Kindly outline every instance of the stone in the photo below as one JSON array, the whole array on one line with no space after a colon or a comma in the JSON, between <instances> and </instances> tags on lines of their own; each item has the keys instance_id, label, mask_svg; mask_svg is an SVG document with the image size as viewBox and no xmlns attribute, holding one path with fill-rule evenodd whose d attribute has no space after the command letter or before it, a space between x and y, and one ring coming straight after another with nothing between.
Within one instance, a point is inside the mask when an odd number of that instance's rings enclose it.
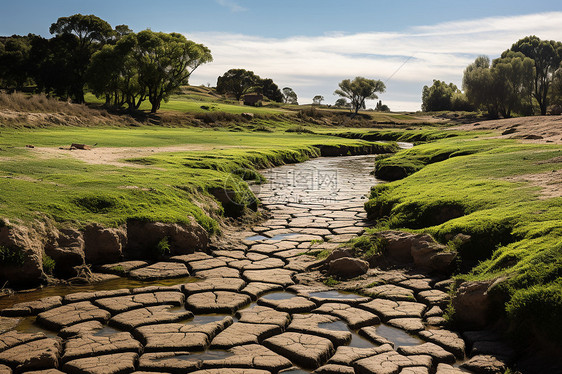
<instances>
[{"instance_id":1,"label":"stone","mask_svg":"<svg viewBox=\"0 0 562 374\"><path fill-rule=\"evenodd\" d=\"M328 364L323 366L322 366L315 370L313 373L318 374L355 374L355 369L354 371L353 367L342 365L332 364Z\"/></svg>"},{"instance_id":2,"label":"stone","mask_svg":"<svg viewBox=\"0 0 562 374\"><path fill-rule=\"evenodd\" d=\"M109 324L123 330L129 331L140 326L161 323L167 323L178 322L193 317L192 313L188 311L181 311L173 312L169 310L173 307L165 304L161 306L154 306L137 309L118 314L109 320Z\"/></svg>"},{"instance_id":3,"label":"stone","mask_svg":"<svg viewBox=\"0 0 562 374\"><path fill-rule=\"evenodd\" d=\"M429 317L440 317L442 316L444 312L443 311L440 307L436 306L432 307L424 313L424 317L428 318Z\"/></svg>"},{"instance_id":4,"label":"stone","mask_svg":"<svg viewBox=\"0 0 562 374\"><path fill-rule=\"evenodd\" d=\"M456 368L448 364L439 363L437 367L436 372L436 374L464 374L467 372L466 371Z\"/></svg>"},{"instance_id":5,"label":"stone","mask_svg":"<svg viewBox=\"0 0 562 374\"><path fill-rule=\"evenodd\" d=\"M219 368L222 370L232 367L243 368L251 368L268 370L270 372L276 373L283 369L291 367L292 363L287 359L261 345L255 344L247 344L249 345L236 346L227 351L233 355L222 359L210 360L205 360L203 366L207 368Z\"/></svg>"},{"instance_id":6,"label":"stone","mask_svg":"<svg viewBox=\"0 0 562 374\"><path fill-rule=\"evenodd\" d=\"M460 368L466 369L472 371L476 373L491 374L499 374L504 373L506 369L506 365L502 361L497 358L493 356L487 355L477 355L462 364Z\"/></svg>"},{"instance_id":7,"label":"stone","mask_svg":"<svg viewBox=\"0 0 562 374\"><path fill-rule=\"evenodd\" d=\"M450 297L448 293L436 289L434 290L428 290L422 291L418 293L418 299L428 305L433 306L438 306L444 309L448 304L450 300Z\"/></svg>"},{"instance_id":8,"label":"stone","mask_svg":"<svg viewBox=\"0 0 562 374\"><path fill-rule=\"evenodd\" d=\"M325 325L339 322L342 323L336 316L317 314L312 313L310 314L295 314L287 330L287 331L303 333L314 335L326 338L332 342L334 346L339 346L344 344L348 344L351 340L352 336L350 332L341 330L332 329Z\"/></svg>"},{"instance_id":9,"label":"stone","mask_svg":"<svg viewBox=\"0 0 562 374\"><path fill-rule=\"evenodd\" d=\"M202 278L240 278L240 270L228 267L220 267L216 268L207 270L198 271L195 275Z\"/></svg>"},{"instance_id":10,"label":"stone","mask_svg":"<svg viewBox=\"0 0 562 374\"><path fill-rule=\"evenodd\" d=\"M208 369L200 370L192 372L192 374L272 374L266 370L255 369L233 368L222 368L220 369Z\"/></svg>"},{"instance_id":11,"label":"stone","mask_svg":"<svg viewBox=\"0 0 562 374\"><path fill-rule=\"evenodd\" d=\"M333 364L346 365L352 365L356 361L360 359L377 355L386 352L392 351L392 346L386 344L379 347L367 348L362 348L343 346L338 347L335 354L327 362Z\"/></svg>"},{"instance_id":12,"label":"stone","mask_svg":"<svg viewBox=\"0 0 562 374\"><path fill-rule=\"evenodd\" d=\"M431 343L425 343L415 346L402 346L397 349L398 353L408 356L413 355L428 355L432 357L434 361L434 366L436 362L437 363L454 364L456 360L455 356L441 347L435 344Z\"/></svg>"},{"instance_id":13,"label":"stone","mask_svg":"<svg viewBox=\"0 0 562 374\"><path fill-rule=\"evenodd\" d=\"M334 353L334 349L333 345L329 339L311 335L292 332L285 332L285 333L268 338L262 344L275 352L288 358L292 361L301 366L307 368L315 369L322 365Z\"/></svg>"},{"instance_id":14,"label":"stone","mask_svg":"<svg viewBox=\"0 0 562 374\"><path fill-rule=\"evenodd\" d=\"M20 318L16 318L4 317L0 316L0 334L9 331L13 329L19 324L21 320Z\"/></svg>"},{"instance_id":15,"label":"stone","mask_svg":"<svg viewBox=\"0 0 562 374\"><path fill-rule=\"evenodd\" d=\"M219 291L226 291L237 292L241 290L246 284L242 279L236 278L209 278L201 281L183 284L183 288L184 292L188 294L192 294L200 292Z\"/></svg>"},{"instance_id":16,"label":"stone","mask_svg":"<svg viewBox=\"0 0 562 374\"><path fill-rule=\"evenodd\" d=\"M128 289L121 289L117 290L113 290L90 292L79 292L71 294L64 296L63 300L63 304L75 303L83 301L90 301L95 299L99 299L107 297L111 297L127 295L132 292Z\"/></svg>"},{"instance_id":17,"label":"stone","mask_svg":"<svg viewBox=\"0 0 562 374\"><path fill-rule=\"evenodd\" d=\"M329 262L328 275L333 275L344 278L352 278L366 273L369 268L369 264L367 261L356 258L346 257L342 257Z\"/></svg>"},{"instance_id":18,"label":"stone","mask_svg":"<svg viewBox=\"0 0 562 374\"><path fill-rule=\"evenodd\" d=\"M299 296L296 296L291 298L278 300L261 298L257 300L258 305L267 306L275 309L276 310L291 313L303 313L308 312L316 308L316 304L313 302L303 297Z\"/></svg>"},{"instance_id":19,"label":"stone","mask_svg":"<svg viewBox=\"0 0 562 374\"><path fill-rule=\"evenodd\" d=\"M65 373L57 369L43 369L45 370L30 371L26 371L25 374L63 374ZM0 373L2 373L1 369L0 368ZM11 374L11 371L10 372Z\"/></svg>"},{"instance_id":20,"label":"stone","mask_svg":"<svg viewBox=\"0 0 562 374\"><path fill-rule=\"evenodd\" d=\"M112 374L131 373L135 371L135 365L138 359L137 353L131 352L127 352L125 353L121 353L98 356L78 359L71 361L65 363L62 368L63 371L70 374L81 374L85 373L94 374Z\"/></svg>"},{"instance_id":21,"label":"stone","mask_svg":"<svg viewBox=\"0 0 562 374\"><path fill-rule=\"evenodd\" d=\"M103 308L110 311L112 314L116 314L143 307L162 305L174 305L179 306L183 305L185 298L184 294L180 292L156 292L152 293L146 293L129 295L110 298L104 298L93 302Z\"/></svg>"},{"instance_id":22,"label":"stone","mask_svg":"<svg viewBox=\"0 0 562 374\"><path fill-rule=\"evenodd\" d=\"M244 306L249 304L251 302L251 298L247 295L228 291L216 291L212 292L203 292L190 295L186 301L186 307L196 313L227 313L232 314Z\"/></svg>"},{"instance_id":23,"label":"stone","mask_svg":"<svg viewBox=\"0 0 562 374\"><path fill-rule=\"evenodd\" d=\"M189 272L184 264L175 262L159 262L154 264L144 267L133 270L129 274L129 276L134 279L143 280L153 280L171 278L176 278L185 277L189 276Z\"/></svg>"},{"instance_id":24,"label":"stone","mask_svg":"<svg viewBox=\"0 0 562 374\"><path fill-rule=\"evenodd\" d=\"M54 273L60 277L72 277L78 275L74 267L84 265L85 261L84 248L84 239L81 231L71 228L62 228L58 230L52 230L51 233L52 238L45 244L44 253L54 260L56 264L54 268Z\"/></svg>"},{"instance_id":25,"label":"stone","mask_svg":"<svg viewBox=\"0 0 562 374\"><path fill-rule=\"evenodd\" d=\"M231 347L247 344L258 343L262 340L282 332L282 328L280 326L272 324L258 324L239 322L235 322L230 326L216 336L211 343L211 348L216 349L222 349L233 348Z\"/></svg>"},{"instance_id":26,"label":"stone","mask_svg":"<svg viewBox=\"0 0 562 374\"><path fill-rule=\"evenodd\" d=\"M194 272L212 269L226 266L228 264L223 260L222 260L215 258L211 258L209 259L189 262L188 265L191 271Z\"/></svg>"},{"instance_id":27,"label":"stone","mask_svg":"<svg viewBox=\"0 0 562 374\"><path fill-rule=\"evenodd\" d=\"M162 239L168 238L170 249L172 255L180 255L189 254L199 250L204 250L208 247L209 237L208 232L191 217L189 223L173 223L151 222L129 220L127 223L127 235L128 239L127 252L132 254L149 253L153 250Z\"/></svg>"},{"instance_id":28,"label":"stone","mask_svg":"<svg viewBox=\"0 0 562 374\"><path fill-rule=\"evenodd\" d=\"M400 370L399 374L430 374L429 368L425 367L415 366L417 367L406 367Z\"/></svg>"},{"instance_id":29,"label":"stone","mask_svg":"<svg viewBox=\"0 0 562 374\"><path fill-rule=\"evenodd\" d=\"M201 367L201 361L194 354L192 359L188 359L190 353L178 351L180 352L154 352L144 353L139 360L139 370L150 372L163 372L168 373L181 374L194 371Z\"/></svg>"},{"instance_id":30,"label":"stone","mask_svg":"<svg viewBox=\"0 0 562 374\"><path fill-rule=\"evenodd\" d=\"M387 321L388 324L394 327L396 327L406 331L410 333L414 333L423 330L425 327L421 319L417 318L398 318L392 319Z\"/></svg>"},{"instance_id":31,"label":"stone","mask_svg":"<svg viewBox=\"0 0 562 374\"><path fill-rule=\"evenodd\" d=\"M143 326L136 329L137 333L141 336L144 342L146 352L171 351L201 351L207 348L214 337L233 323L232 317L228 316L221 320L204 324L196 324L193 322L186 324L178 323L151 325Z\"/></svg>"},{"instance_id":32,"label":"stone","mask_svg":"<svg viewBox=\"0 0 562 374\"><path fill-rule=\"evenodd\" d=\"M465 344L464 340L460 336L460 335L454 332L446 330L425 330L427 331L422 331L418 334L425 340L434 343L444 348L452 353L459 359L463 359L465 355Z\"/></svg>"},{"instance_id":33,"label":"stone","mask_svg":"<svg viewBox=\"0 0 562 374\"><path fill-rule=\"evenodd\" d=\"M104 324L112 315L107 311L99 308L90 302L88 301L81 302L64 305L41 313L37 316L37 323L51 330L58 331L67 326L83 322L92 321L98 321Z\"/></svg>"},{"instance_id":34,"label":"stone","mask_svg":"<svg viewBox=\"0 0 562 374\"><path fill-rule=\"evenodd\" d=\"M414 292L410 289L389 284L371 287L363 290L362 291L364 294L374 298L380 298L392 300L409 301L415 301Z\"/></svg>"},{"instance_id":35,"label":"stone","mask_svg":"<svg viewBox=\"0 0 562 374\"><path fill-rule=\"evenodd\" d=\"M390 351L358 360L354 364L357 374L363 374L372 373L389 374L400 373L401 369L411 367L424 366L422 367L430 368L432 364L432 360L430 356L404 356L394 351Z\"/></svg>"},{"instance_id":36,"label":"stone","mask_svg":"<svg viewBox=\"0 0 562 374\"><path fill-rule=\"evenodd\" d=\"M414 278L410 278L412 279L407 279L398 283L397 285L404 287L409 288L417 292L428 290L432 289L431 284L431 280L429 279L421 278L423 279Z\"/></svg>"},{"instance_id":37,"label":"stone","mask_svg":"<svg viewBox=\"0 0 562 374\"><path fill-rule=\"evenodd\" d=\"M0 374L12 374L12 372L11 368L5 365L1 365L0 363ZM31 372L26 372L29 373Z\"/></svg>"},{"instance_id":38,"label":"stone","mask_svg":"<svg viewBox=\"0 0 562 374\"><path fill-rule=\"evenodd\" d=\"M87 335L91 335L102 329L103 329L103 325L98 321L87 321L89 322L84 322L73 325L66 327L59 331L58 335L62 338L66 339L77 336Z\"/></svg>"},{"instance_id":39,"label":"stone","mask_svg":"<svg viewBox=\"0 0 562 374\"><path fill-rule=\"evenodd\" d=\"M271 283L278 284L284 286L288 286L294 284L292 277L294 272L289 270L283 269L270 269L268 270L248 270L243 272L243 277L250 282L254 282Z\"/></svg>"},{"instance_id":40,"label":"stone","mask_svg":"<svg viewBox=\"0 0 562 374\"><path fill-rule=\"evenodd\" d=\"M399 263L409 263L413 262L411 251L412 242L414 235L409 233L398 231L384 231L376 233L376 236L384 241L385 245L385 252L387 257Z\"/></svg>"},{"instance_id":41,"label":"stone","mask_svg":"<svg viewBox=\"0 0 562 374\"><path fill-rule=\"evenodd\" d=\"M27 287L39 285L39 279L45 279L42 263L42 256L44 248L44 242L45 234L25 226L12 223L3 218L4 223L0 229L0 245L18 252L25 260L21 266L16 266L0 263L0 279L8 280L11 286L23 286Z\"/></svg>"},{"instance_id":42,"label":"stone","mask_svg":"<svg viewBox=\"0 0 562 374\"><path fill-rule=\"evenodd\" d=\"M421 318L422 314L426 308L426 305L420 303L407 301L397 301L382 299L375 299L367 303L360 304L359 308L365 309L374 313L381 317L383 321L395 318L402 318L406 317L413 318Z\"/></svg>"},{"instance_id":43,"label":"stone","mask_svg":"<svg viewBox=\"0 0 562 374\"><path fill-rule=\"evenodd\" d=\"M126 352L133 352L140 353L142 349L140 342L136 340L127 332L122 332L104 336L86 335L70 339L65 344L64 355L61 357L63 362L69 361L80 358L104 355L105 354L110 354Z\"/></svg>"},{"instance_id":44,"label":"stone","mask_svg":"<svg viewBox=\"0 0 562 374\"><path fill-rule=\"evenodd\" d=\"M392 347L394 347L394 343L389 340L383 336L378 334L375 326L368 326L360 329L358 332L359 335L376 344L383 345L389 344Z\"/></svg>"},{"instance_id":45,"label":"stone","mask_svg":"<svg viewBox=\"0 0 562 374\"><path fill-rule=\"evenodd\" d=\"M490 322L491 314L491 309L493 301L488 293L493 283L490 281L475 281L471 282L464 282L459 285L452 299L452 305L455 310L455 320L458 320L465 328L480 328L484 327Z\"/></svg>"},{"instance_id":46,"label":"stone","mask_svg":"<svg viewBox=\"0 0 562 374\"><path fill-rule=\"evenodd\" d=\"M380 323L380 318L376 315L368 311L342 303L325 303L312 312L319 313L330 314L339 317L345 321L346 321L350 328L354 330L366 326Z\"/></svg>"},{"instance_id":47,"label":"stone","mask_svg":"<svg viewBox=\"0 0 562 374\"><path fill-rule=\"evenodd\" d=\"M144 261L123 261L125 262L120 262L102 265L98 268L103 272L120 275L125 275L129 273L129 272L138 268L144 267L148 265L148 263Z\"/></svg>"},{"instance_id":48,"label":"stone","mask_svg":"<svg viewBox=\"0 0 562 374\"><path fill-rule=\"evenodd\" d=\"M178 255L170 257L170 260L173 261L180 262L185 264L189 264L191 262L204 260L213 259L214 257L204 252L196 252L190 254Z\"/></svg>"},{"instance_id":49,"label":"stone","mask_svg":"<svg viewBox=\"0 0 562 374\"><path fill-rule=\"evenodd\" d=\"M7 316L14 317L34 315L45 311L62 305L62 297L58 296L53 296L49 297L45 297L34 301L18 303L13 305L12 307L1 310L0 313L3 316Z\"/></svg>"},{"instance_id":50,"label":"stone","mask_svg":"<svg viewBox=\"0 0 562 374\"><path fill-rule=\"evenodd\" d=\"M267 293L283 290L283 286L278 284L258 282L250 282L240 291L249 295L253 301L257 300L258 298Z\"/></svg>"},{"instance_id":51,"label":"stone","mask_svg":"<svg viewBox=\"0 0 562 374\"><path fill-rule=\"evenodd\" d=\"M27 333L14 330L0 334L0 352L4 351L13 347L33 341L46 338L46 335L43 333Z\"/></svg>"},{"instance_id":52,"label":"stone","mask_svg":"<svg viewBox=\"0 0 562 374\"><path fill-rule=\"evenodd\" d=\"M512 360L516 357L516 353L513 348L501 341L477 341L472 344L472 348L470 352L470 356L483 355L490 355L495 357L503 361L507 361L508 362Z\"/></svg>"},{"instance_id":53,"label":"stone","mask_svg":"<svg viewBox=\"0 0 562 374\"><path fill-rule=\"evenodd\" d=\"M127 244L127 234L123 228L105 228L95 223L86 226L84 230L84 252L86 260L89 263L98 264L118 261L122 258L124 250Z\"/></svg>"},{"instance_id":54,"label":"stone","mask_svg":"<svg viewBox=\"0 0 562 374\"><path fill-rule=\"evenodd\" d=\"M12 347L0 352L0 363L14 368L14 372L20 372L32 370L47 369L58 367L62 347L59 339L41 339L28 342Z\"/></svg>"},{"instance_id":55,"label":"stone","mask_svg":"<svg viewBox=\"0 0 562 374\"><path fill-rule=\"evenodd\" d=\"M288 325L291 319L289 314L284 312L278 311L268 307L258 305L252 308L243 310L238 312L237 315L239 322L261 324L273 324L278 326L284 328Z\"/></svg>"}]
</instances>

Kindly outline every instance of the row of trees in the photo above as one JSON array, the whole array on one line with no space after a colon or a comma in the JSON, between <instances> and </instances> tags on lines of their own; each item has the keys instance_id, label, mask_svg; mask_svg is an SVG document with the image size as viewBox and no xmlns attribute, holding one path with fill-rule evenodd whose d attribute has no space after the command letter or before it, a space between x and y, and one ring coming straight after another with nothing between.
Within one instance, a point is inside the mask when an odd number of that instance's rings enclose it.
<instances>
[{"instance_id":1,"label":"row of trees","mask_svg":"<svg viewBox=\"0 0 562 374\"><path fill-rule=\"evenodd\" d=\"M486 56L480 56L465 69L463 77L463 93L453 84L434 80L432 87L424 86L422 93L422 110L427 111L452 110L486 110L491 117L509 117L516 113L524 115L531 115L537 112L543 115L547 113L549 105L562 105L562 42L542 40L536 36L528 36L514 43L509 50L504 51L499 58L492 61Z\"/></svg>"},{"instance_id":2,"label":"row of trees","mask_svg":"<svg viewBox=\"0 0 562 374\"><path fill-rule=\"evenodd\" d=\"M222 75L218 77L216 89L218 94L229 94L234 96L239 101L243 95L251 92L255 93L259 93L265 96L269 99L276 102L283 102L287 99L284 94L273 81L274 80L268 78L264 79L261 78L252 71L250 71L243 69L231 69ZM293 93L296 101L296 94Z\"/></svg>"},{"instance_id":3,"label":"row of trees","mask_svg":"<svg viewBox=\"0 0 562 374\"><path fill-rule=\"evenodd\" d=\"M198 44L177 33L164 33L147 30L135 33L125 25L120 25L113 28L105 21L96 16L76 14L69 17L62 17L50 26L50 32L55 36L49 39L37 35L15 36L0 41L0 82L3 87L19 90L27 84L35 84L37 91L55 95L65 99L69 98L78 103L83 103L85 89L87 85L96 96L104 98L106 103L121 107L126 105L130 109L138 109L143 101L148 100L151 104L151 112L156 112L160 107L161 101L165 100L181 86L186 84L193 71L202 64L212 61L210 50L202 44Z\"/></svg>"}]
</instances>

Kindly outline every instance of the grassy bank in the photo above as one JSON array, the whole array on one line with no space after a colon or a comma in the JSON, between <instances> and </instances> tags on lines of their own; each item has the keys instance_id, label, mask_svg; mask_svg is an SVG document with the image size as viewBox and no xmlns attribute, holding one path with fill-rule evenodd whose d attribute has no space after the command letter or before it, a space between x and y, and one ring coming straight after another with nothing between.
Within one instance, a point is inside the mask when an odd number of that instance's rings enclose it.
<instances>
[{"instance_id":1,"label":"grassy bank","mask_svg":"<svg viewBox=\"0 0 562 374\"><path fill-rule=\"evenodd\" d=\"M562 167L562 149L560 145L518 143L512 140L478 138L461 134L457 137L443 139L414 147L378 161L377 166L381 168L392 166L404 168L408 177L394 182L374 187L366 208L371 217L380 219L381 227L427 232L432 234L436 239L457 249L460 255L458 278L469 280L502 279L498 289L507 304L497 313L508 317L512 330L519 332L536 330L562 344L562 325L559 321L562 312L562 198L556 193L552 193L552 186L560 184L560 171ZM452 237L459 233L471 235L470 241L464 244L449 242Z\"/></svg>"},{"instance_id":2,"label":"grassy bank","mask_svg":"<svg viewBox=\"0 0 562 374\"><path fill-rule=\"evenodd\" d=\"M232 174L240 169L250 170L292 162L298 162L320 155L324 146L343 147L351 153L373 143L320 135L279 132L237 132L196 128L157 128L148 126L131 128L58 128L19 130L3 129L0 147L0 217L28 222L45 215L57 222L77 226L90 222L97 222L110 226L118 225L129 219L169 222L183 222L192 216L211 233L218 229L217 221L211 216L222 214L221 209L209 205L212 190L220 189L233 190L243 194L248 192L240 177ZM97 144L94 150L59 151L60 146L68 147L72 143ZM104 155L120 151L118 159L103 159ZM380 149L391 149L391 145L383 144ZM246 173L247 178L257 177L255 173Z\"/></svg>"}]
</instances>

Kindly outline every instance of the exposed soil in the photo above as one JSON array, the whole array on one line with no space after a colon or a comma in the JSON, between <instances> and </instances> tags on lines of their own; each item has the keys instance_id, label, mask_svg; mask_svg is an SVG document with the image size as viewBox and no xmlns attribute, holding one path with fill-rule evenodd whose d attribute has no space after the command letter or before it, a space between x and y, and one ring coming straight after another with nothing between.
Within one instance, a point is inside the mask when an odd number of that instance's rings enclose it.
<instances>
[{"instance_id":1,"label":"exposed soil","mask_svg":"<svg viewBox=\"0 0 562 374\"><path fill-rule=\"evenodd\" d=\"M48 158L73 157L81 161L93 164L97 164L110 165L124 167L150 167L150 165L143 165L122 161L126 159L150 156L158 153L173 152L208 151L217 149L234 148L237 146L226 146L222 145L219 147L202 144L187 144L181 145L157 147L96 147L89 150L74 150L45 147L37 147L28 150L40 156Z\"/></svg>"},{"instance_id":2,"label":"exposed soil","mask_svg":"<svg viewBox=\"0 0 562 374\"><path fill-rule=\"evenodd\" d=\"M522 175L505 178L507 180L513 182L526 182L534 186L542 187L541 188L539 199L547 199L551 198L562 197L562 169L554 170L544 173ZM562 159L557 162L562 162Z\"/></svg>"},{"instance_id":3,"label":"exposed soil","mask_svg":"<svg viewBox=\"0 0 562 374\"><path fill-rule=\"evenodd\" d=\"M501 138L520 139L525 142L542 143L549 143L562 144L562 116L533 116L529 117L525 117L485 121L462 125L450 129L457 130L470 131L493 130L501 133L495 138Z\"/></svg>"}]
</instances>

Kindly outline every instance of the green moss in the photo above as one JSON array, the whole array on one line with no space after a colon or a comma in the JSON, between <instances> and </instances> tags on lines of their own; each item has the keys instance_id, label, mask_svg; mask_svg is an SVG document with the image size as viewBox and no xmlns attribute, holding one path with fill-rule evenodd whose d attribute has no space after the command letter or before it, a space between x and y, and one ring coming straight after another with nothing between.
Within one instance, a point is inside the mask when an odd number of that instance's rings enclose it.
<instances>
[{"instance_id":1,"label":"green moss","mask_svg":"<svg viewBox=\"0 0 562 374\"><path fill-rule=\"evenodd\" d=\"M172 252L171 251L169 240L169 237L166 236L161 239L157 244L155 248L155 251L156 257L163 257L168 255Z\"/></svg>"},{"instance_id":2,"label":"green moss","mask_svg":"<svg viewBox=\"0 0 562 374\"><path fill-rule=\"evenodd\" d=\"M330 276L331 277L327 277L323 282L326 286L332 287L337 285L341 283L339 280L337 280Z\"/></svg>"},{"instance_id":3,"label":"green moss","mask_svg":"<svg viewBox=\"0 0 562 374\"><path fill-rule=\"evenodd\" d=\"M43 253L42 260L42 265L43 271L47 274L52 275L54 270L56 266L56 263L54 259L47 255L48 254Z\"/></svg>"},{"instance_id":4,"label":"green moss","mask_svg":"<svg viewBox=\"0 0 562 374\"><path fill-rule=\"evenodd\" d=\"M19 267L24 265L25 258L23 252L19 249L15 248L7 247L0 245L0 264Z\"/></svg>"}]
</instances>

